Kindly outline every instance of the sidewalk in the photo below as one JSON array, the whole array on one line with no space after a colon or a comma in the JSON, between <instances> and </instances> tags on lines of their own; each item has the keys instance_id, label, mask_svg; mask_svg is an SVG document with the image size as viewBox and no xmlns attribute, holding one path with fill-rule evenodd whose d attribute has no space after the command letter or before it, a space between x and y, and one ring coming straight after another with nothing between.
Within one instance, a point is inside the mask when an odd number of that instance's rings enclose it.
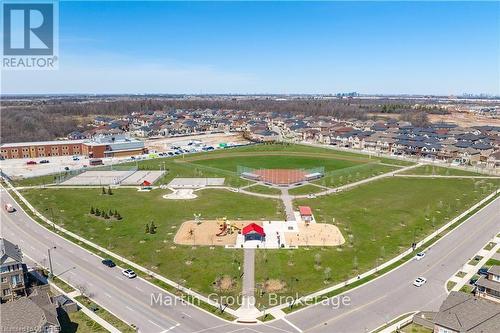
<instances>
[{"instance_id":1,"label":"sidewalk","mask_svg":"<svg viewBox=\"0 0 500 333\"><path fill-rule=\"evenodd\" d=\"M255 306L255 298L254 294L255 290L255 249L244 249L243 277L242 290L242 304L236 311L238 322L251 323L257 323L256 318L260 316L260 312Z\"/></svg>"},{"instance_id":2,"label":"sidewalk","mask_svg":"<svg viewBox=\"0 0 500 333\"><path fill-rule=\"evenodd\" d=\"M495 191L473 206L456 217L422 240L417 243L417 248L428 242L439 234L443 232L450 226L464 217L472 211L496 195L498 191ZM310 300L349 285L357 281L357 276L352 278L308 295L302 296L300 300ZM413 248L409 248L397 256L373 269L370 270L359 275L359 279L366 278L398 261L413 252ZM283 309L290 305L288 304L282 304L266 310L269 313L276 309ZM359 285L361 286L366 285L365 284ZM366 283L372 282L370 281Z\"/></svg>"},{"instance_id":3,"label":"sidewalk","mask_svg":"<svg viewBox=\"0 0 500 333\"><path fill-rule=\"evenodd\" d=\"M467 284L470 279L474 276L481 267L485 265L487 261L493 257L500 249L500 237L497 235L484 245L482 249L477 252L470 260L477 256L483 257L476 265L472 265L468 263L464 263L464 266L458 271L449 279L445 282L445 287L447 290L446 286L449 281L456 283L454 287L449 291L459 291L463 286ZM486 250L483 248L491 242L496 243L490 250ZM456 276L457 272L463 272L467 274L461 278Z\"/></svg>"},{"instance_id":4,"label":"sidewalk","mask_svg":"<svg viewBox=\"0 0 500 333\"><path fill-rule=\"evenodd\" d=\"M75 299L75 297L79 295L79 293L77 292L67 293L65 292L60 288L56 285L50 282L50 286L55 289L60 293L66 296L76 303L81 311L108 331L112 333L121 333L121 331L116 328L99 316Z\"/></svg>"},{"instance_id":5,"label":"sidewalk","mask_svg":"<svg viewBox=\"0 0 500 333\"><path fill-rule=\"evenodd\" d=\"M376 176L368 178L363 179L359 181L353 183L349 183L335 188L331 188L328 190L321 192L315 193L316 197L333 193L345 190L354 187L370 182L384 178L389 177L395 176L399 173L424 165L419 163L415 165L404 167L397 170L386 173ZM294 199L303 198L307 198L309 195L297 195L292 197Z\"/></svg>"},{"instance_id":6,"label":"sidewalk","mask_svg":"<svg viewBox=\"0 0 500 333\"><path fill-rule=\"evenodd\" d=\"M26 207L34 213L39 218L59 231L103 253L109 256L113 257L134 268L159 280L184 293L200 300L208 304L217 308L221 308L219 303L188 288L186 288L148 269L125 258L84 238L56 224L44 216L31 205L22 195L8 180L4 179L10 190L17 195ZM235 310L228 308L224 311L236 317ZM98 256L96 254L86 249L75 243L76 246L79 246L86 251ZM202 310L213 315L213 314L199 307ZM54 231L47 229L52 232Z\"/></svg>"},{"instance_id":7,"label":"sidewalk","mask_svg":"<svg viewBox=\"0 0 500 333\"><path fill-rule=\"evenodd\" d=\"M281 199L283 203L285 209L286 215L286 220L289 221L295 221L295 215L294 215L292 199L293 197L289 195L288 191L289 190L285 188L281 188Z\"/></svg>"}]
</instances>

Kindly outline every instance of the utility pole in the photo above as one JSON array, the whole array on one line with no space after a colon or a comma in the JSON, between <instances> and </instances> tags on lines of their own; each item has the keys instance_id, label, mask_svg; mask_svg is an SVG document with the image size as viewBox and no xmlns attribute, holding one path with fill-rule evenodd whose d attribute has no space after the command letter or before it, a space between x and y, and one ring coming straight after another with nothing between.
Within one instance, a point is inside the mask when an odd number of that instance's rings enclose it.
<instances>
[{"instance_id":1,"label":"utility pole","mask_svg":"<svg viewBox=\"0 0 500 333\"><path fill-rule=\"evenodd\" d=\"M54 247L50 248L48 248L47 253L48 251L49 267L49 272L48 279L50 280L53 276L53 270L51 256L51 252L49 252L53 249L56 249L55 245Z\"/></svg>"}]
</instances>

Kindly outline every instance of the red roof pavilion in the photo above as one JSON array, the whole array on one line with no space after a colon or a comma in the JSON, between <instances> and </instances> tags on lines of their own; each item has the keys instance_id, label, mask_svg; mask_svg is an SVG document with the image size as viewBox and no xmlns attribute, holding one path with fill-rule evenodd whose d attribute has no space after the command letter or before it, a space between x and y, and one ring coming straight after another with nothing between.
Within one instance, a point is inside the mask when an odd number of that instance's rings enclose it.
<instances>
[{"instance_id":1,"label":"red roof pavilion","mask_svg":"<svg viewBox=\"0 0 500 333\"><path fill-rule=\"evenodd\" d=\"M254 223L251 223L243 228L242 230L242 234L245 235L251 232L255 232L262 236L265 236L264 229L260 226Z\"/></svg>"},{"instance_id":2,"label":"red roof pavilion","mask_svg":"<svg viewBox=\"0 0 500 333\"><path fill-rule=\"evenodd\" d=\"M312 211L310 207L308 206L299 206L299 212L301 216L312 216Z\"/></svg>"}]
</instances>

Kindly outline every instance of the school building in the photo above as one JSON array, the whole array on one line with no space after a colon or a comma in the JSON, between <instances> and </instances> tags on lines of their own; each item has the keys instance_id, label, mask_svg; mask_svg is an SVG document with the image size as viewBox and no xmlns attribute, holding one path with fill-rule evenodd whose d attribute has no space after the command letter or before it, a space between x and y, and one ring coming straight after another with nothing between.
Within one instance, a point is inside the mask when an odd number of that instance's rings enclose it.
<instances>
[{"instance_id":1,"label":"school building","mask_svg":"<svg viewBox=\"0 0 500 333\"><path fill-rule=\"evenodd\" d=\"M100 136L86 140L70 140L50 141L32 142L8 143L0 145L0 154L4 159L31 158L58 156L85 155L90 158L119 157L148 153L142 141L122 135L110 135L108 136Z\"/></svg>"}]
</instances>

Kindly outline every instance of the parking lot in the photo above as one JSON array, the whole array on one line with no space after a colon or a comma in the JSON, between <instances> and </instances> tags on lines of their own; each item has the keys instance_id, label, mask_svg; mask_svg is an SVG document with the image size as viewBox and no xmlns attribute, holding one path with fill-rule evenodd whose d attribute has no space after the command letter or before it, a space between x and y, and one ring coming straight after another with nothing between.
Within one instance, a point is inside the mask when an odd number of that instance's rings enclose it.
<instances>
[{"instance_id":1,"label":"parking lot","mask_svg":"<svg viewBox=\"0 0 500 333\"><path fill-rule=\"evenodd\" d=\"M0 161L0 167L3 172L13 179L20 178L26 178L51 174L64 173L62 172L68 171L64 168L71 170L77 170L89 165L89 161L88 157L80 156L78 160L73 160L73 156L53 156L49 157L30 158L16 159L9 159ZM128 160L128 158L125 157L121 158L102 158L104 165L109 165L118 163L122 161ZM40 164L41 160L48 160L50 163ZM34 161L37 163L32 165L27 164L30 161Z\"/></svg>"}]
</instances>

